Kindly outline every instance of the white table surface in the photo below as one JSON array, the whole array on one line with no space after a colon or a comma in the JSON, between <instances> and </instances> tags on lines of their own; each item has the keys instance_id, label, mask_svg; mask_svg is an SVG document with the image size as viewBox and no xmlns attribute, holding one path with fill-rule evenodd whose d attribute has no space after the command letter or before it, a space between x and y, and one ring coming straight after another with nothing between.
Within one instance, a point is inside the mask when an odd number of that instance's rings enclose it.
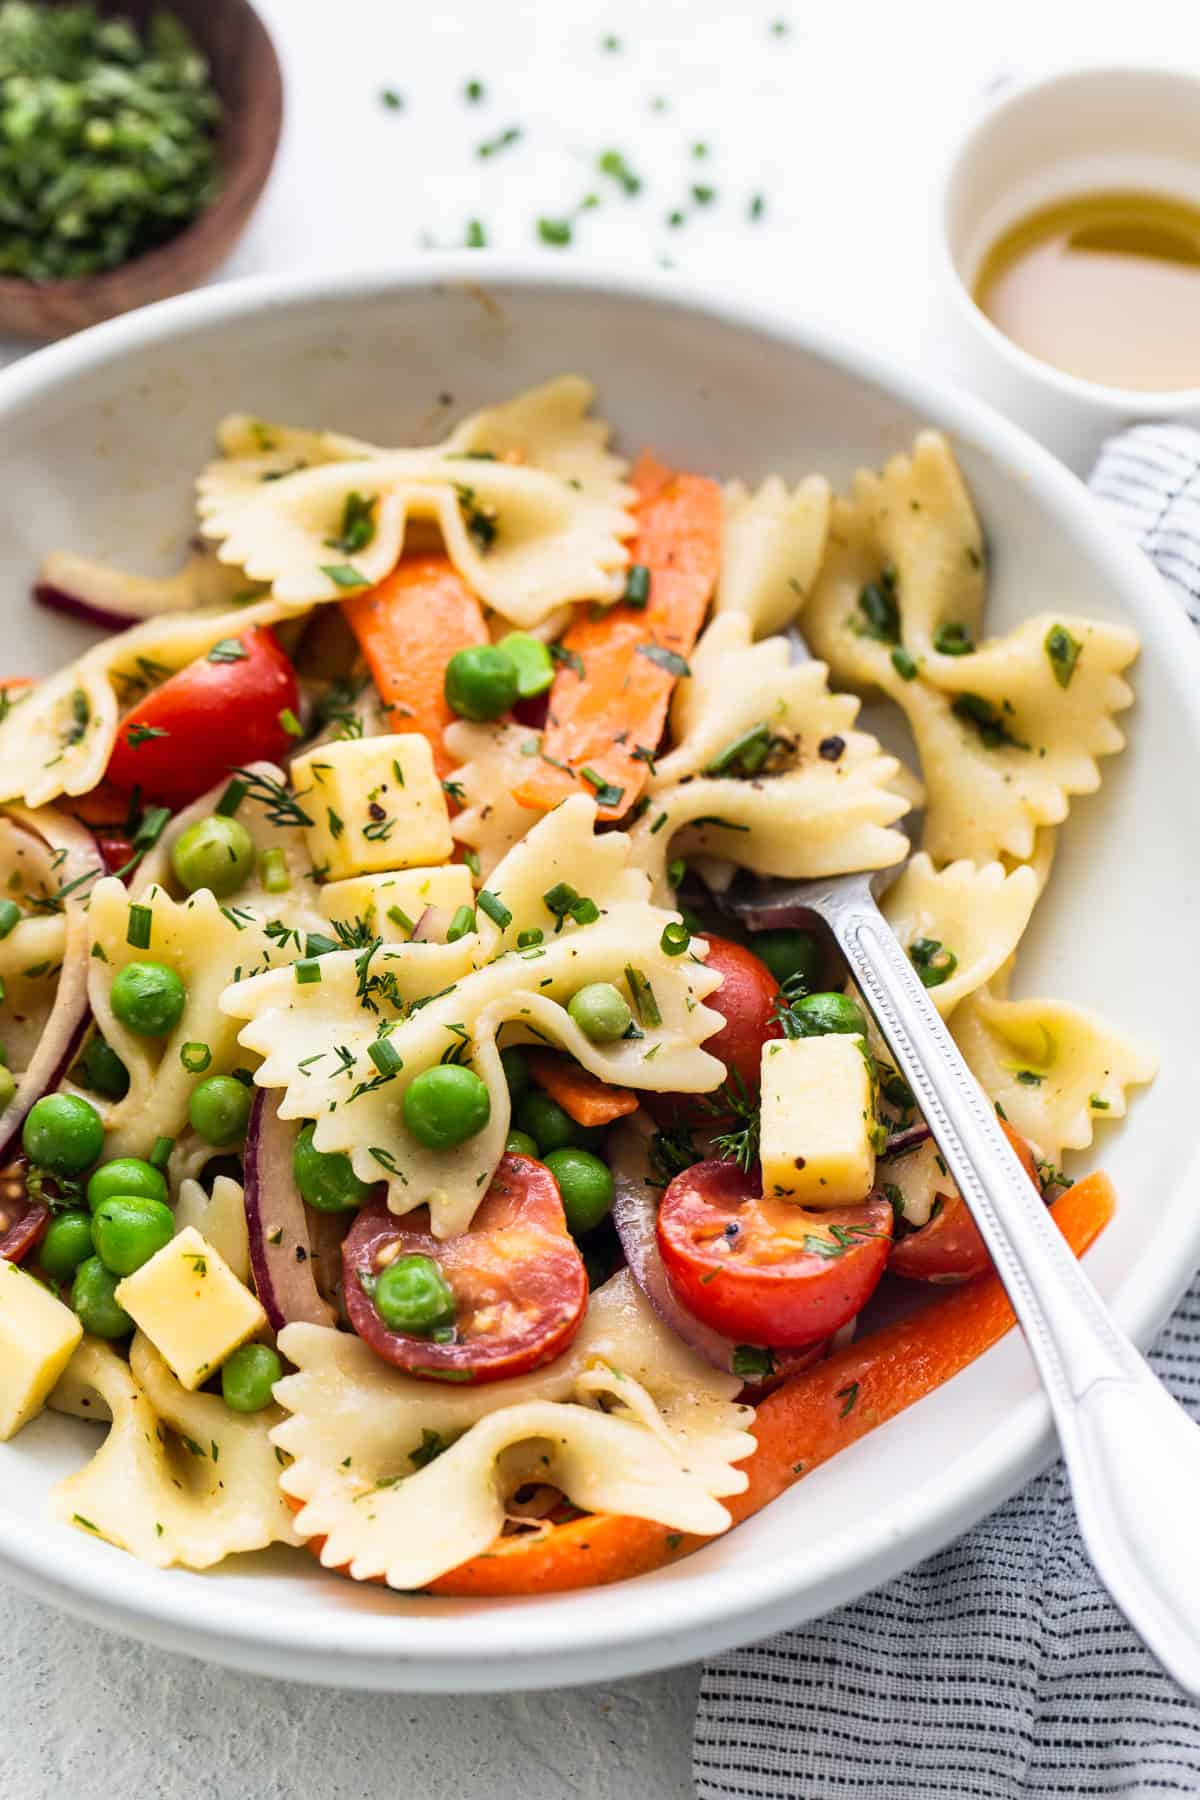
<instances>
[{"instance_id":1,"label":"white table surface","mask_svg":"<svg viewBox=\"0 0 1200 1800\"><path fill-rule=\"evenodd\" d=\"M538 245L535 219L569 211L590 191L604 198L578 225L578 249L636 268L668 256L687 274L739 286L910 358L938 363L927 275L933 185L948 147L994 85L1056 64L1137 58L1200 68L1200 10L1193 0L1008 0L993 9L960 0L860 0L858 5L815 6L791 0L471 0L419 7L408 0L259 0L284 62L289 107L282 150L264 201L222 276L390 264L419 253L422 244L461 245L469 218L481 219L494 246L550 258L575 254ZM444 1800L682 1800L688 1793L695 1669L603 1686L495 1699L359 1696L235 1675L100 1633L0 1587L0 1751L6 1800L117 1794L128 1800L360 1800L397 1795ZM598 153L619 148L645 185L632 200L594 170ZM664 221L697 182L717 195L674 231ZM475 147L511 125L523 128L521 142L484 161ZM403 111L385 111L377 96L385 84L404 95ZM462 89L474 77L486 84L486 100L469 106ZM755 191L766 198L761 221L746 218Z\"/></svg>"}]
</instances>

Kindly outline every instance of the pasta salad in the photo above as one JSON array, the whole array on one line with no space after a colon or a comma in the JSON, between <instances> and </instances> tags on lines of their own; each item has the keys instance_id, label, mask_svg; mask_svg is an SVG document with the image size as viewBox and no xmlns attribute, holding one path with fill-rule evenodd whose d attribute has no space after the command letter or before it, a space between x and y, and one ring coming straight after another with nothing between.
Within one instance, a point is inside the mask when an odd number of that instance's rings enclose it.
<instances>
[{"instance_id":1,"label":"pasta salad","mask_svg":"<svg viewBox=\"0 0 1200 1800\"><path fill-rule=\"evenodd\" d=\"M973 1221L830 943L800 925L746 933L728 903L746 881L896 869L885 913L1074 1249L1081 1251L1112 1211L1102 1175L1071 1184L1061 1167L1155 1070L1150 1055L1097 1013L1009 991L1019 944L1052 870L1056 831L1119 747L1137 639L1127 629L1049 610L988 636L986 544L949 443L932 431L838 497L820 475L748 486L616 454L585 379L567 375L461 421L438 445L393 447L236 415L197 482L198 548L170 579L134 576L61 550L45 559L35 597L107 629L59 673L0 686L0 1438L11 1438L47 1407L96 1422L100 1441L51 1496L56 1516L155 1565L206 1568L239 1551L290 1544L357 1580L455 1594L548 1592L639 1574L703 1544L977 1355L1012 1323ZM957 1288L879 1327L859 1322L881 1282ZM909 768L860 722L861 696L883 697L906 719L917 766Z\"/></svg>"}]
</instances>

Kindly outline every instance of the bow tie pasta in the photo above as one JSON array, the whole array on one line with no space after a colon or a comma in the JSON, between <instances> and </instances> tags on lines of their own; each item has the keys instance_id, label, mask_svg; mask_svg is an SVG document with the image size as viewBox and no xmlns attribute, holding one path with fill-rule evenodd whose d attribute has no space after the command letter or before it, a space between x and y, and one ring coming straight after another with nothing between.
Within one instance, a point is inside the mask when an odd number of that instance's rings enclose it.
<instances>
[{"instance_id":1,"label":"bow tie pasta","mask_svg":"<svg viewBox=\"0 0 1200 1800\"><path fill-rule=\"evenodd\" d=\"M329 1567L348 1566L357 1580L382 1575L394 1588L417 1588L489 1547L505 1523L507 1498L528 1481L553 1484L580 1508L650 1519L676 1530L721 1531L730 1520L721 1498L744 1491L747 1476L736 1465L752 1452L751 1407L734 1404L741 1382L702 1363L661 1323L625 1272L597 1292L571 1349L539 1373L472 1390L439 1388L386 1368L353 1338L310 1325L289 1326L281 1345L299 1372L279 1385L276 1397L292 1416L272 1432L272 1441L292 1460L281 1480L282 1490L304 1503L295 1523L303 1537L324 1537L321 1559Z\"/></svg>"},{"instance_id":2,"label":"bow tie pasta","mask_svg":"<svg viewBox=\"0 0 1200 1800\"><path fill-rule=\"evenodd\" d=\"M936 1349L936 1303L890 1325L881 1357L869 1302L881 1280L979 1281L978 1317L994 1318L986 1250L913 1094L928 1092L896 1031L898 1065L834 941L812 927L808 896L767 886L876 870L889 924L1047 1201L1067 1182L1056 1159L1087 1144L1155 1068L1149 1053L1084 1009L1007 990L1074 796L1093 792L1120 734L1136 640L1124 628L1047 610L989 636L984 536L949 443L934 431L835 498L824 475L755 470L749 483L616 451L587 380L567 374L467 417L429 444L418 395L386 442L233 414L197 484L200 541L174 576L136 576L60 551L45 561L39 598L111 620L116 629L55 675L0 687L0 1264L0 1436L12 1437L46 1405L107 1426L100 1449L53 1491L55 1516L158 1567L208 1568L228 1555L281 1542L352 1578L464 1598L561 1591L659 1568L744 1516L962 1362ZM1058 1218L1079 1248L1107 1217L1107 1188L1083 1180ZM865 695L902 713L920 769L905 768ZM978 1318L968 1289L954 1328L966 1343ZM912 855L902 821L921 809L923 847Z\"/></svg>"},{"instance_id":3,"label":"bow tie pasta","mask_svg":"<svg viewBox=\"0 0 1200 1800\"><path fill-rule=\"evenodd\" d=\"M299 1542L278 1483L279 1466L267 1434L281 1418L277 1407L245 1417L232 1412L218 1396L185 1391L147 1340L140 1334L133 1339L128 1363L103 1341L85 1336L62 1379L62 1406L79 1417L110 1420L105 1441L86 1466L58 1483L50 1500L55 1517L125 1549L156 1567L208 1568L234 1553Z\"/></svg>"}]
</instances>

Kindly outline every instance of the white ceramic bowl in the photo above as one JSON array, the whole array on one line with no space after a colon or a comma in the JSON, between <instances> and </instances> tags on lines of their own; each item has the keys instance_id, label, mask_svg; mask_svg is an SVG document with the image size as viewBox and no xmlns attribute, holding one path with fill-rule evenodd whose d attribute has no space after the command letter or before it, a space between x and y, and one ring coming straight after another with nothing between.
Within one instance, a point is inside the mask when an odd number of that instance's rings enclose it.
<instances>
[{"instance_id":1,"label":"white ceramic bowl","mask_svg":"<svg viewBox=\"0 0 1200 1800\"><path fill-rule=\"evenodd\" d=\"M1077 68L1051 73L1003 91L967 134L950 160L939 202L938 239L941 268L939 364L1024 427L1077 471L1089 470L1106 435L1146 417L1200 422L1200 389L1158 393L1128 391L1078 378L1034 357L1003 334L976 305L971 292L986 254L1008 229L1039 209L1075 195L1117 190L1157 191L1200 204L1200 75L1180 70L1131 65Z\"/></svg>"},{"instance_id":2,"label":"white ceramic bowl","mask_svg":"<svg viewBox=\"0 0 1200 1800\"><path fill-rule=\"evenodd\" d=\"M567 368L589 373L628 450L650 441L669 459L725 476L824 471L842 485L858 463L877 464L931 421L951 433L987 529L994 564L992 622L1010 625L1028 610L1059 607L1132 623L1144 637L1130 752L1108 765L1102 794L1077 804L1020 967L1020 987L1094 1002L1160 1048L1164 1069L1125 1129L1102 1129L1095 1156L1115 1174L1124 1206L1088 1262L1121 1321L1144 1342L1171 1308L1200 1255L1194 1139L1200 895L1181 879L1200 832L1200 653L1158 579L1068 473L1026 437L975 403L743 303L697 298L666 282L522 267L476 256L428 261L397 277L232 284L168 302L42 352L0 378L0 563L7 585L5 670L46 670L81 642L80 630L34 611L25 599L32 570L44 550L62 544L145 568L168 567L190 529L190 480L210 449L215 418L232 408L396 442L419 441L459 413ZM389 1690L492 1689L606 1678L685 1660L829 1610L938 1549L1022 1484L1051 1454L1049 1418L1022 1341L1014 1334L952 1383L822 1468L745 1525L668 1571L590 1593L491 1603L406 1598L339 1579L297 1552L242 1558L209 1575L156 1571L45 1517L44 1493L93 1443L91 1428L47 1414L0 1452L0 1567L22 1584L96 1622L166 1646L272 1674Z\"/></svg>"}]
</instances>

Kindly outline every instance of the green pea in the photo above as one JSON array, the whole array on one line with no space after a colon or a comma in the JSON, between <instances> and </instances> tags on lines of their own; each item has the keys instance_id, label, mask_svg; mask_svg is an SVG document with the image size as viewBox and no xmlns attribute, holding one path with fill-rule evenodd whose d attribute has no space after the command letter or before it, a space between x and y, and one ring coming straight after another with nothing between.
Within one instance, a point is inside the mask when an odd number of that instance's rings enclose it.
<instances>
[{"instance_id":1,"label":"green pea","mask_svg":"<svg viewBox=\"0 0 1200 1800\"><path fill-rule=\"evenodd\" d=\"M280 1357L270 1346L259 1343L249 1343L237 1348L226 1360L221 1369L222 1394L227 1406L239 1413L252 1413L264 1410L272 1401L274 1384L282 1378L283 1369Z\"/></svg>"},{"instance_id":2,"label":"green pea","mask_svg":"<svg viewBox=\"0 0 1200 1800\"><path fill-rule=\"evenodd\" d=\"M497 647L508 655L516 667L518 697L522 699L533 698L549 690L554 678L554 664L548 648L542 641L527 633L513 632L501 639Z\"/></svg>"},{"instance_id":3,"label":"green pea","mask_svg":"<svg viewBox=\"0 0 1200 1800\"><path fill-rule=\"evenodd\" d=\"M528 1134L538 1146L540 1156L576 1143L578 1127L566 1112L550 1096L540 1089L532 1089L522 1100L514 1112L517 1128Z\"/></svg>"},{"instance_id":4,"label":"green pea","mask_svg":"<svg viewBox=\"0 0 1200 1800\"><path fill-rule=\"evenodd\" d=\"M610 1170L600 1158L583 1149L568 1147L550 1152L545 1159L558 1184L568 1227L574 1237L582 1236L600 1224L610 1211L613 1198L613 1180Z\"/></svg>"},{"instance_id":5,"label":"green pea","mask_svg":"<svg viewBox=\"0 0 1200 1800\"><path fill-rule=\"evenodd\" d=\"M66 1282L72 1279L78 1266L93 1254L90 1214L82 1211L70 1211L59 1214L51 1221L37 1253L37 1259L48 1276L59 1282Z\"/></svg>"},{"instance_id":6,"label":"green pea","mask_svg":"<svg viewBox=\"0 0 1200 1800\"><path fill-rule=\"evenodd\" d=\"M313 1144L315 1125L310 1122L305 1125L297 1137L293 1152L293 1175L303 1200L318 1210L333 1213L355 1209L363 1204L370 1192L370 1186L356 1176L348 1156L339 1152L320 1152Z\"/></svg>"},{"instance_id":7,"label":"green pea","mask_svg":"<svg viewBox=\"0 0 1200 1800\"><path fill-rule=\"evenodd\" d=\"M186 988L176 971L161 963L136 961L127 964L120 969L112 984L110 1000L115 1018L140 1037L159 1038L169 1035L182 1015L186 1000Z\"/></svg>"},{"instance_id":8,"label":"green pea","mask_svg":"<svg viewBox=\"0 0 1200 1800\"><path fill-rule=\"evenodd\" d=\"M250 1089L235 1077L218 1075L200 1082L193 1090L189 1100L188 1115L192 1127L204 1141L216 1147L223 1147L236 1141L244 1135L248 1121L252 1100Z\"/></svg>"},{"instance_id":9,"label":"green pea","mask_svg":"<svg viewBox=\"0 0 1200 1800\"><path fill-rule=\"evenodd\" d=\"M425 1070L416 1077L405 1091L403 1102L403 1119L407 1130L423 1144L432 1149L453 1149L475 1135L488 1123L491 1110L490 1097L485 1083L473 1071L454 1064L441 1064Z\"/></svg>"},{"instance_id":10,"label":"green pea","mask_svg":"<svg viewBox=\"0 0 1200 1800\"><path fill-rule=\"evenodd\" d=\"M104 1129L98 1114L86 1099L64 1094L52 1094L37 1100L25 1120L22 1135L23 1148L31 1163L60 1175L76 1176L96 1162L103 1148Z\"/></svg>"},{"instance_id":11,"label":"green pea","mask_svg":"<svg viewBox=\"0 0 1200 1800\"><path fill-rule=\"evenodd\" d=\"M181 886L191 893L207 887L218 899L231 895L245 882L255 867L255 846L248 830L237 818L214 815L194 823L181 834L172 847L170 857L172 869Z\"/></svg>"},{"instance_id":12,"label":"green pea","mask_svg":"<svg viewBox=\"0 0 1200 1800\"><path fill-rule=\"evenodd\" d=\"M765 964L780 984L790 981L809 993L820 978L821 954L817 938L813 933L793 928L781 928L756 933L751 940L751 949Z\"/></svg>"},{"instance_id":13,"label":"green pea","mask_svg":"<svg viewBox=\"0 0 1200 1800\"><path fill-rule=\"evenodd\" d=\"M120 1057L98 1033L90 1038L82 1053L78 1077L82 1083L105 1099L122 1100L129 1091L130 1079L128 1069Z\"/></svg>"},{"instance_id":14,"label":"green pea","mask_svg":"<svg viewBox=\"0 0 1200 1800\"><path fill-rule=\"evenodd\" d=\"M15 1096L17 1085L16 1079L7 1065L0 1064L0 1111L7 1107Z\"/></svg>"},{"instance_id":15,"label":"green pea","mask_svg":"<svg viewBox=\"0 0 1200 1800\"><path fill-rule=\"evenodd\" d=\"M103 1338L114 1339L126 1336L134 1329L134 1322L115 1299L115 1288L120 1278L105 1266L98 1255L93 1255L78 1265L71 1291L71 1304L86 1331Z\"/></svg>"},{"instance_id":16,"label":"green pea","mask_svg":"<svg viewBox=\"0 0 1200 1800\"><path fill-rule=\"evenodd\" d=\"M511 1101L515 1105L529 1089L531 1078L527 1058L523 1050L515 1045L501 1050L500 1057Z\"/></svg>"},{"instance_id":17,"label":"green pea","mask_svg":"<svg viewBox=\"0 0 1200 1800\"><path fill-rule=\"evenodd\" d=\"M87 1185L87 1202L93 1214L104 1201L116 1197L140 1197L166 1203L168 1198L167 1182L161 1171L150 1163L139 1158L127 1157L112 1160L102 1164L92 1173Z\"/></svg>"},{"instance_id":18,"label":"green pea","mask_svg":"<svg viewBox=\"0 0 1200 1800\"><path fill-rule=\"evenodd\" d=\"M461 716L477 722L493 720L511 708L519 696L519 678L517 664L506 651L490 644L459 649L450 659L445 670L444 685L445 697L452 710Z\"/></svg>"},{"instance_id":19,"label":"green pea","mask_svg":"<svg viewBox=\"0 0 1200 1800\"><path fill-rule=\"evenodd\" d=\"M120 1277L132 1274L169 1243L174 1234L174 1217L169 1207L160 1201L134 1195L114 1197L103 1201L92 1216L91 1229L95 1251L106 1268Z\"/></svg>"},{"instance_id":20,"label":"green pea","mask_svg":"<svg viewBox=\"0 0 1200 1800\"><path fill-rule=\"evenodd\" d=\"M456 1311L454 1295L434 1258L418 1254L400 1257L386 1267L377 1278L373 1296L374 1305L384 1323L390 1330L413 1336L424 1336L453 1323Z\"/></svg>"},{"instance_id":21,"label":"green pea","mask_svg":"<svg viewBox=\"0 0 1200 1800\"><path fill-rule=\"evenodd\" d=\"M631 1008L614 984L596 981L580 989L572 996L567 1009L570 1016L589 1040L599 1044L610 1043L622 1038L632 1021Z\"/></svg>"},{"instance_id":22,"label":"green pea","mask_svg":"<svg viewBox=\"0 0 1200 1800\"><path fill-rule=\"evenodd\" d=\"M538 1147L534 1139L526 1132L519 1130L511 1130L507 1136L505 1148L507 1154L517 1155L537 1159L539 1155Z\"/></svg>"},{"instance_id":23,"label":"green pea","mask_svg":"<svg viewBox=\"0 0 1200 1800\"><path fill-rule=\"evenodd\" d=\"M867 1021L861 1007L850 997L837 991L805 995L793 1003L791 1010L800 1028L800 1036L814 1036L835 1033L860 1035L867 1040Z\"/></svg>"}]
</instances>

